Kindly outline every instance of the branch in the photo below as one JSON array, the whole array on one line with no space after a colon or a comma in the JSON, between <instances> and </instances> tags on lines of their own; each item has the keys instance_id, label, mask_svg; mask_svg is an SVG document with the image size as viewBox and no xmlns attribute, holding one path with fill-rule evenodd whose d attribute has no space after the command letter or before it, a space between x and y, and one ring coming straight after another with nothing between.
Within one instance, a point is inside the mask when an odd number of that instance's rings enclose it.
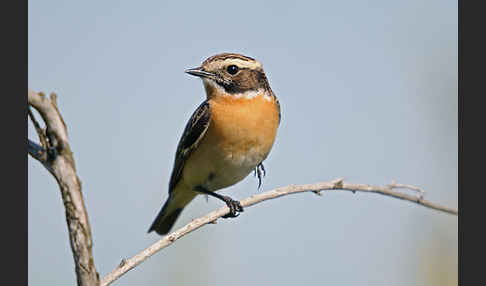
<instances>
[{"instance_id":1,"label":"branch","mask_svg":"<svg viewBox=\"0 0 486 286\"><path fill-rule=\"evenodd\" d=\"M242 207L247 207L269 200L292 194L307 192L313 192L319 195L324 191L340 191L363 192L380 194L415 203L431 209L455 215L458 216L458 210L438 205L430 202L423 199L423 190L413 186L393 183L384 187L361 184L356 184L345 182L341 178L333 181L302 185L293 185L282 187L252 196L240 201ZM101 286L109 285L114 281L163 248L167 247L180 238L194 231L207 224L212 223L229 212L229 208L225 206L202 217L193 220L181 228L167 235L141 252L127 260L123 259L120 265L102 279ZM395 189L407 189L412 191L419 192L419 196L413 196L396 191Z\"/></svg>"},{"instance_id":2,"label":"branch","mask_svg":"<svg viewBox=\"0 0 486 286\"><path fill-rule=\"evenodd\" d=\"M70 243L74 259L78 285L99 285L99 275L96 270L92 253L92 240L91 231L81 189L81 183L76 174L75 164L69 144L68 139L66 126L57 107L56 98L56 94L51 94L50 99L41 93L36 93L30 90L28 92L28 103L39 112L46 126L45 130L42 129L35 119L32 112L29 109L29 115L39 136L42 146L28 139L28 151L31 156L42 163L46 168L55 178L60 188L65 210L66 219L69 233Z\"/></svg>"},{"instance_id":3,"label":"branch","mask_svg":"<svg viewBox=\"0 0 486 286\"><path fill-rule=\"evenodd\" d=\"M52 94L48 100L44 94L28 91L28 103L39 112L46 125L45 130L41 128L30 109L28 113L39 136L40 145L28 139L28 152L35 159L42 163L55 178L59 184L65 209L71 247L74 259L78 285L100 285L99 276L96 270L92 253L92 239L90 227L81 189L81 183L76 174L75 164L69 144L66 126L57 107L56 94ZM242 207L248 207L264 201L292 194L307 192L312 192L320 196L322 191L343 191L376 193L415 203L425 207L458 216L458 210L432 203L423 199L423 190L414 186L394 183L384 186L376 186L344 182L342 178L333 181L302 185L292 185L279 188L255 195L240 201ZM102 286L108 285L154 254L187 234L192 232L209 223L215 223L217 219L229 213L229 209L225 206L202 217L195 219L181 228L171 233L133 257L127 260L123 259L120 265L100 281ZM405 189L415 192L419 195L411 195L396 191L398 189Z\"/></svg>"}]
</instances>

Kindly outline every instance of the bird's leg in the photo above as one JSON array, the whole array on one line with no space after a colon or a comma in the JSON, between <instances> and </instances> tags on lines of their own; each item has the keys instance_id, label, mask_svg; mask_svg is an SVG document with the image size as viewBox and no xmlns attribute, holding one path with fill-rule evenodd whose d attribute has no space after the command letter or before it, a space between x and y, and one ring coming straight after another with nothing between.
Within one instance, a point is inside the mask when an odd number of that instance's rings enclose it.
<instances>
[{"instance_id":1,"label":"bird's leg","mask_svg":"<svg viewBox=\"0 0 486 286\"><path fill-rule=\"evenodd\" d=\"M258 176L259 184L258 183L258 188L259 190L262 184L262 178L265 177L266 173L266 171L262 162L255 167L254 174L256 176Z\"/></svg>"},{"instance_id":2,"label":"bird's leg","mask_svg":"<svg viewBox=\"0 0 486 286\"><path fill-rule=\"evenodd\" d=\"M230 212L222 217L222 218L226 218L235 217L239 216L239 213L244 211L239 201L234 200L228 196L225 196L217 194L217 193L206 190L204 187L200 186L195 186L194 190L200 193L208 195L224 201L230 210Z\"/></svg>"}]
</instances>

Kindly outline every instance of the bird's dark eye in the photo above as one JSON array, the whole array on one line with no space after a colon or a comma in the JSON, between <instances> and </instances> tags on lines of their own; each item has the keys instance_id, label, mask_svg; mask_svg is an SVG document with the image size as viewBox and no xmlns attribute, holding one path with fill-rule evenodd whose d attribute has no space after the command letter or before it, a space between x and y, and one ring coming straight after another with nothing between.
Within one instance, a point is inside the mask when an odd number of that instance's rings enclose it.
<instances>
[{"instance_id":1,"label":"bird's dark eye","mask_svg":"<svg viewBox=\"0 0 486 286\"><path fill-rule=\"evenodd\" d=\"M232 75L235 75L238 71L238 67L235 65L229 65L227 68L227 72Z\"/></svg>"}]
</instances>

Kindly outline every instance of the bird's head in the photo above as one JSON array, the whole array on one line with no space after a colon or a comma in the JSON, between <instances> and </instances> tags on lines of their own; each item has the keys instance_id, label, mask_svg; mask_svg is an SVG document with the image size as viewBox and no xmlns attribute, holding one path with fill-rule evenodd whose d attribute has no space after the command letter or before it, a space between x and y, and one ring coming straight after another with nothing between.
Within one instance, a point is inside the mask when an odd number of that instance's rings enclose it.
<instances>
[{"instance_id":1,"label":"bird's head","mask_svg":"<svg viewBox=\"0 0 486 286\"><path fill-rule=\"evenodd\" d=\"M222 53L211 57L205 60L200 67L186 70L188 74L200 77L204 83L208 98L217 96L251 97L263 93L271 96L273 95L261 64L253 58L239 54L229 53Z\"/></svg>"}]
</instances>

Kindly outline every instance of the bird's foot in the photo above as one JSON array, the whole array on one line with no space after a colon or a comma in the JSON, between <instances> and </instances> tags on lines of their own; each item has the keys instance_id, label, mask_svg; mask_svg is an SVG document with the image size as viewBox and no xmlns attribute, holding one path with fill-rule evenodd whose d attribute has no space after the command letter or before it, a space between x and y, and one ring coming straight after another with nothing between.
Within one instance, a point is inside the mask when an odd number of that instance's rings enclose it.
<instances>
[{"instance_id":1,"label":"bird's foot","mask_svg":"<svg viewBox=\"0 0 486 286\"><path fill-rule=\"evenodd\" d=\"M223 218L229 218L238 217L240 213L244 211L244 210L239 201L234 200L227 196L223 196L225 202L230 210L230 212L222 217Z\"/></svg>"},{"instance_id":2,"label":"bird's foot","mask_svg":"<svg viewBox=\"0 0 486 286\"><path fill-rule=\"evenodd\" d=\"M262 184L262 178L265 177L266 173L266 171L264 167L263 163L259 163L255 168L254 173L255 176L257 176L259 181L258 186L258 188L259 190Z\"/></svg>"}]
</instances>

